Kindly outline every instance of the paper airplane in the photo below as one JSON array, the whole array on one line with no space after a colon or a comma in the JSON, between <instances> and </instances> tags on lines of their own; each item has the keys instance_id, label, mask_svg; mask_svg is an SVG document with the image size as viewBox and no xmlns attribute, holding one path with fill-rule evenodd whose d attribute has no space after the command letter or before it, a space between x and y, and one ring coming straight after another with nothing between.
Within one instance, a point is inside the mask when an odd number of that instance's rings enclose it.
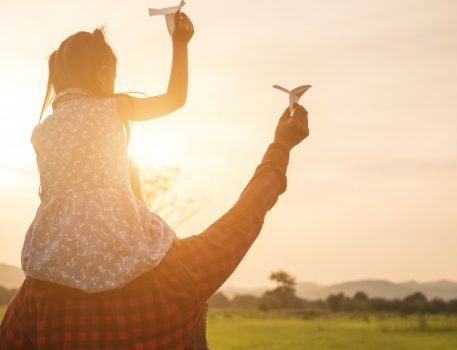
<instances>
[{"instance_id":1,"label":"paper airplane","mask_svg":"<svg viewBox=\"0 0 457 350\"><path fill-rule=\"evenodd\" d=\"M185 1L183 0L182 0L178 6L169 7L160 9L157 9L149 8L149 16L161 16L161 15L165 16L166 21L169 33L171 35L173 34L175 27L175 17L177 12L181 11L181 8L185 5Z\"/></svg>"},{"instance_id":2,"label":"paper airplane","mask_svg":"<svg viewBox=\"0 0 457 350\"><path fill-rule=\"evenodd\" d=\"M310 88L311 88L311 85L305 85L297 87L290 91L289 90L277 85L274 85L273 88L275 88L288 94L289 94L290 106L290 113L292 113L294 108L293 107L295 103L298 103L302 95Z\"/></svg>"}]
</instances>

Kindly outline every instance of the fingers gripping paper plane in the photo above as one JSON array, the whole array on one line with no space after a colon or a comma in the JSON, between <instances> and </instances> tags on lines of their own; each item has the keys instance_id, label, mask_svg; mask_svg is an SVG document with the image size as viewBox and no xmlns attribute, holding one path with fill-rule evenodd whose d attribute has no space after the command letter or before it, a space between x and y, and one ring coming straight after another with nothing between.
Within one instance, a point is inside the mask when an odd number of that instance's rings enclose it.
<instances>
[{"instance_id":1,"label":"fingers gripping paper plane","mask_svg":"<svg viewBox=\"0 0 457 350\"><path fill-rule=\"evenodd\" d=\"M305 85L297 87L290 91L280 86L274 84L273 88L275 88L288 94L289 94L290 106L290 113L292 113L294 104L299 102L300 99L303 94L310 88L311 88L311 85Z\"/></svg>"},{"instance_id":2,"label":"fingers gripping paper plane","mask_svg":"<svg viewBox=\"0 0 457 350\"><path fill-rule=\"evenodd\" d=\"M157 9L149 8L149 16L159 16L164 15L165 17L169 33L171 35L173 34L175 27L175 19L176 13L180 11L183 6L184 6L186 1L182 0L178 6L170 7L159 9Z\"/></svg>"}]
</instances>

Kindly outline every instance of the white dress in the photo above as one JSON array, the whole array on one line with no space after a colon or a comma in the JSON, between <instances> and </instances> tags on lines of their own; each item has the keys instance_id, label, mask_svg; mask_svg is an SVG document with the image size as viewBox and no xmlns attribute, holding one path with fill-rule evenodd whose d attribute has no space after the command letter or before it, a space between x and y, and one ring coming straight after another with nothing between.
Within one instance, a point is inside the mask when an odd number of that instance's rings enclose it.
<instances>
[{"instance_id":1,"label":"white dress","mask_svg":"<svg viewBox=\"0 0 457 350\"><path fill-rule=\"evenodd\" d=\"M72 99L58 103L52 114L33 130L32 142L36 152L41 181L42 199L35 218L27 232L22 252L22 268L27 276L91 292L98 292L121 287L158 264L167 253L175 236L173 230L157 215L149 211L145 204L136 198L131 190L127 149L122 122L119 121L116 98L96 98L81 89L67 89L56 97L56 101L71 93Z\"/></svg>"}]
</instances>

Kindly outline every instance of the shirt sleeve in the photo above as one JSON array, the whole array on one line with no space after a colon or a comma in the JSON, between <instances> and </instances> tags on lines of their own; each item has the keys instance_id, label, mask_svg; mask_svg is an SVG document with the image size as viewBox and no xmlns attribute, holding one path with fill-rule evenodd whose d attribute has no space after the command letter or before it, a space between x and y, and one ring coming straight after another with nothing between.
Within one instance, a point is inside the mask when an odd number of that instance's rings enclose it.
<instances>
[{"instance_id":1,"label":"shirt sleeve","mask_svg":"<svg viewBox=\"0 0 457 350\"><path fill-rule=\"evenodd\" d=\"M266 152L261 163L257 168L253 176L241 194L238 200L232 208L202 233L175 242L167 255L172 259L179 259L180 265L184 267L190 275L201 302L206 301L227 279L237 267L260 232L267 212L272 208L287 187L286 172L289 159L289 150L280 144L272 143Z\"/></svg>"}]
</instances>

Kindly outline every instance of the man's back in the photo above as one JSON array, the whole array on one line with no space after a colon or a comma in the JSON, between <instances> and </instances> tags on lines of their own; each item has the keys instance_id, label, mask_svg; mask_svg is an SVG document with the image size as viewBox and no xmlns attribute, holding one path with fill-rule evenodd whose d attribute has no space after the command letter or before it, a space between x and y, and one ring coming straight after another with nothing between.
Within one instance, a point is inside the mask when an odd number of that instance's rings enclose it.
<instances>
[{"instance_id":1,"label":"man's back","mask_svg":"<svg viewBox=\"0 0 457 350\"><path fill-rule=\"evenodd\" d=\"M175 241L160 265L139 277L124 287L106 292L89 294L79 290L27 278L7 310L0 331L0 349L21 349L69 350L76 349L183 349L189 340L197 319L204 308L207 300L224 282L236 268L259 233L266 214L276 202L279 195L287 189L285 174L290 152L281 145L275 143L270 146L256 172L237 202L230 210L201 234Z\"/></svg>"}]
</instances>

